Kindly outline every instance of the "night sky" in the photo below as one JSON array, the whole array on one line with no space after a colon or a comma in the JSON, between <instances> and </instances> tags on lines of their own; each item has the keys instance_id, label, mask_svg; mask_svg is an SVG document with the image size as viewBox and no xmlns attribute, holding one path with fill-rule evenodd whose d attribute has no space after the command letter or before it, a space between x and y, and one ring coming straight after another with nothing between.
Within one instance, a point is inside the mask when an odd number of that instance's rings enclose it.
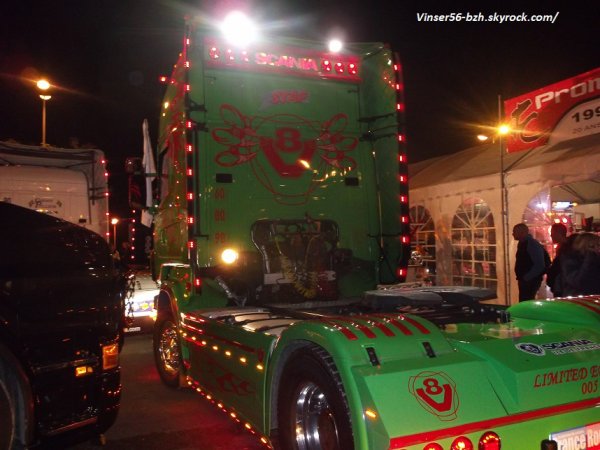
<instances>
[{"instance_id":1,"label":"night sky","mask_svg":"<svg viewBox=\"0 0 600 450\"><path fill-rule=\"evenodd\" d=\"M169 74L180 50L183 33L182 18L188 11L209 13L224 5L249 5L248 9L264 23L284 34L315 39L325 38L333 29L343 30L348 41L381 41L389 43L399 53L403 63L406 91L409 157L412 162L475 145L474 136L480 131L476 125L496 123L498 97L511 98L600 66L599 36L600 15L596 1L529 2L485 2L376 0L348 1L220 1L86 0L13 0L2 2L0 36L0 140L14 139L25 144L39 144L41 140L41 101L31 80L44 76L57 86L47 107L47 141L52 145L69 147L75 137L81 146L93 145L104 150L118 179L121 175L124 155L141 155L142 141L141 125L144 118L149 120L151 137L155 141L163 86L158 83L158 76ZM558 14L555 23L421 22L417 18L419 13L440 14L469 13L475 16L480 12L486 17L492 14Z\"/></svg>"}]
</instances>

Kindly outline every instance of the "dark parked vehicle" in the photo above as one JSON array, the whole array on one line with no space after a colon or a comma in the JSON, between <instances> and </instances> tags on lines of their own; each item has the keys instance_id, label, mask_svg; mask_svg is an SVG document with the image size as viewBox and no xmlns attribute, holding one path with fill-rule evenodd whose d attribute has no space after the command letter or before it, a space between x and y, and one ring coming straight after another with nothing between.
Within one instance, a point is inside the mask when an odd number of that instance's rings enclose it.
<instances>
[{"instance_id":1,"label":"dark parked vehicle","mask_svg":"<svg viewBox=\"0 0 600 450\"><path fill-rule=\"evenodd\" d=\"M0 201L0 449L25 448L40 444L61 446L99 436L113 424L118 412L121 394L119 356L123 317L124 279L115 268L107 243L98 234L57 218Z\"/></svg>"}]
</instances>

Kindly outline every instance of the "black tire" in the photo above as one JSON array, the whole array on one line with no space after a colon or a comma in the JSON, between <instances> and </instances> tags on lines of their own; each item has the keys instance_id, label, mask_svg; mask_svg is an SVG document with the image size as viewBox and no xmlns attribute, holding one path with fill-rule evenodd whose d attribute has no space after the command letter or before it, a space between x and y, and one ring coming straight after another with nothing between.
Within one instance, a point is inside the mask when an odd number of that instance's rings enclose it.
<instances>
[{"instance_id":1,"label":"black tire","mask_svg":"<svg viewBox=\"0 0 600 450\"><path fill-rule=\"evenodd\" d=\"M339 374L331 356L320 347L312 346L299 349L291 356L282 374L277 404L279 447L283 450L354 450L354 444L348 405Z\"/></svg>"},{"instance_id":2,"label":"black tire","mask_svg":"<svg viewBox=\"0 0 600 450\"><path fill-rule=\"evenodd\" d=\"M0 421L0 449L12 449L16 431L16 416L15 403L10 394L10 388L8 384L8 380L5 377L5 371L0 363L0 417L2 418Z\"/></svg>"},{"instance_id":3,"label":"black tire","mask_svg":"<svg viewBox=\"0 0 600 450\"><path fill-rule=\"evenodd\" d=\"M181 352L176 325L171 315L160 316L155 324L153 336L153 344L155 364L160 377L164 384L171 387L178 387L182 365Z\"/></svg>"},{"instance_id":4,"label":"black tire","mask_svg":"<svg viewBox=\"0 0 600 450\"><path fill-rule=\"evenodd\" d=\"M3 417L0 421L0 448L4 449L7 448L12 448L12 445L15 433L15 408L8 392L8 388L2 378L0 378L0 417Z\"/></svg>"}]
</instances>

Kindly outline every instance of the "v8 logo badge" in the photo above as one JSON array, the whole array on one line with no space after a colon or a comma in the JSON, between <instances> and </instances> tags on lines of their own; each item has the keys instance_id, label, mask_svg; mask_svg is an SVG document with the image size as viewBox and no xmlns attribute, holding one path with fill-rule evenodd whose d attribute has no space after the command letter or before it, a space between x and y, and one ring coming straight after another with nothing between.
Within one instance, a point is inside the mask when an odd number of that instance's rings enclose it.
<instances>
[{"instance_id":1,"label":"v8 logo badge","mask_svg":"<svg viewBox=\"0 0 600 450\"><path fill-rule=\"evenodd\" d=\"M454 381L449 376L443 372L438 372L424 371L409 379L409 390L423 408L432 414L436 415L440 420L447 421L453 420L456 418L459 405L459 400Z\"/></svg>"},{"instance_id":2,"label":"v8 logo badge","mask_svg":"<svg viewBox=\"0 0 600 450\"><path fill-rule=\"evenodd\" d=\"M347 115L342 113L335 114L327 119L320 121L289 114L276 114L268 116L246 116L233 105L223 104L220 108L222 126L213 128L211 135L219 150L215 157L215 162L222 167L232 167L244 164L250 166L251 172L266 189L272 192L277 201L284 204L304 204L312 192L333 174L340 176L357 168L357 161L352 155L359 142L355 131L350 130Z\"/></svg>"}]
</instances>

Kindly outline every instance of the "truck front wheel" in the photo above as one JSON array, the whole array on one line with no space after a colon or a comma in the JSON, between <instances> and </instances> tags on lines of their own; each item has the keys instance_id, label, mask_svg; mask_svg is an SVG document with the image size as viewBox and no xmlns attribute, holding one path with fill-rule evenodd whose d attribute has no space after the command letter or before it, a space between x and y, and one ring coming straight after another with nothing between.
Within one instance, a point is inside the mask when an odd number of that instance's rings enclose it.
<instances>
[{"instance_id":1,"label":"truck front wheel","mask_svg":"<svg viewBox=\"0 0 600 450\"><path fill-rule=\"evenodd\" d=\"M182 363L181 358L181 354L176 325L171 315L166 315L159 318L155 324L153 338L154 357L157 370L163 383L171 387L179 387L179 379Z\"/></svg>"},{"instance_id":2,"label":"truck front wheel","mask_svg":"<svg viewBox=\"0 0 600 450\"><path fill-rule=\"evenodd\" d=\"M352 450L354 446L348 406L342 384L336 367L331 356L320 347L312 346L297 350L290 358L282 374L278 404L278 426L281 448L287 450Z\"/></svg>"},{"instance_id":3,"label":"truck front wheel","mask_svg":"<svg viewBox=\"0 0 600 450\"><path fill-rule=\"evenodd\" d=\"M3 376L0 376L0 417L3 417L0 421L0 448L4 449L8 449L12 448L16 424L16 413L13 402L9 393L9 387ZM0 365L0 371L4 370Z\"/></svg>"}]
</instances>

